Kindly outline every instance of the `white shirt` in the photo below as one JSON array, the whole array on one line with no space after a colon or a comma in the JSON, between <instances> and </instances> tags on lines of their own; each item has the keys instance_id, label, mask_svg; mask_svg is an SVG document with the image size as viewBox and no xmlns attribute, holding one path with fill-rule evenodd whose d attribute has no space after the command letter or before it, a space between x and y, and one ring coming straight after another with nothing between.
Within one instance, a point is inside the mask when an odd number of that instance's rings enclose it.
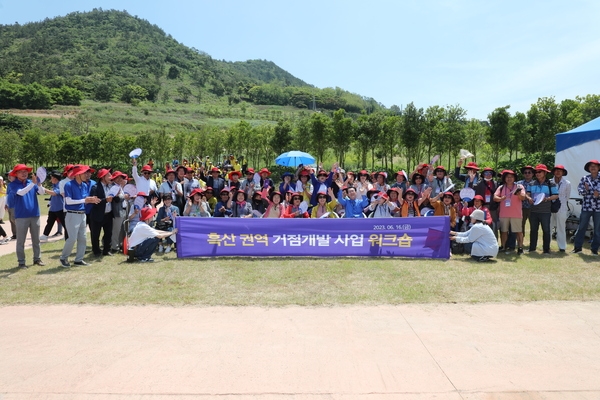
<instances>
[{"instance_id":1,"label":"white shirt","mask_svg":"<svg viewBox=\"0 0 600 400\"><path fill-rule=\"evenodd\" d=\"M497 240L492 230L488 225L481 223L476 223L466 232L459 232L456 236L456 242L461 243L472 243L471 256L488 256L497 257L498 251L498 245Z\"/></svg>"},{"instance_id":2,"label":"white shirt","mask_svg":"<svg viewBox=\"0 0 600 400\"><path fill-rule=\"evenodd\" d=\"M147 224L143 222L138 222L135 226L131 235L129 239L128 246L130 250L136 246L140 244L147 239L155 237L163 232L154 229Z\"/></svg>"},{"instance_id":3,"label":"white shirt","mask_svg":"<svg viewBox=\"0 0 600 400\"><path fill-rule=\"evenodd\" d=\"M157 192L157 188L156 183L153 179L148 179L144 177L139 175L137 171L137 166L134 165L132 168L132 175L136 184L136 189L138 192L142 192L149 196L151 190Z\"/></svg>"},{"instance_id":4,"label":"white shirt","mask_svg":"<svg viewBox=\"0 0 600 400\"><path fill-rule=\"evenodd\" d=\"M561 205L559 212L562 213L568 213L568 207L567 203L569 199L571 191L571 184L566 178L562 177L559 183L555 183L555 178L553 178L549 181L557 185L559 198Z\"/></svg>"}]
</instances>

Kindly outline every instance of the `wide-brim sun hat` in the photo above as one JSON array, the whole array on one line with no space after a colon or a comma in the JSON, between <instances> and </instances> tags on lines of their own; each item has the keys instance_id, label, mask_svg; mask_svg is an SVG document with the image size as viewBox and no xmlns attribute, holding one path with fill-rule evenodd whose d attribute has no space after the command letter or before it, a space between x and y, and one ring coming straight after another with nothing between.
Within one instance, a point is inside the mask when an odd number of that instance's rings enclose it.
<instances>
[{"instance_id":1,"label":"wide-brim sun hat","mask_svg":"<svg viewBox=\"0 0 600 400\"><path fill-rule=\"evenodd\" d=\"M482 211L484 210L474 210L471 214L470 216L472 220L483 221L485 220L485 213Z\"/></svg>"},{"instance_id":2,"label":"wide-brim sun hat","mask_svg":"<svg viewBox=\"0 0 600 400\"><path fill-rule=\"evenodd\" d=\"M589 165L596 164L600 169L600 161L594 159L589 161L585 164L584 169L586 172L590 172L589 167L591 166Z\"/></svg>"}]
</instances>

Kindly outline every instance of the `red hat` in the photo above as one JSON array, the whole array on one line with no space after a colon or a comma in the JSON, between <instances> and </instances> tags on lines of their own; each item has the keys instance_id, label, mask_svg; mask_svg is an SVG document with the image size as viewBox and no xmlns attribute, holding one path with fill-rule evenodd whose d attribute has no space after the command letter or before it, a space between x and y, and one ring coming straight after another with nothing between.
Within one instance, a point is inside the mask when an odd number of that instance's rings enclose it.
<instances>
[{"instance_id":1,"label":"red hat","mask_svg":"<svg viewBox=\"0 0 600 400\"><path fill-rule=\"evenodd\" d=\"M437 171L443 171L445 175L446 173L447 175L447 172L444 166L440 165L441 166L437 166L433 171L434 175Z\"/></svg>"},{"instance_id":2,"label":"red hat","mask_svg":"<svg viewBox=\"0 0 600 400\"><path fill-rule=\"evenodd\" d=\"M151 172L153 171L151 166L149 165L144 165L141 170L143 172Z\"/></svg>"},{"instance_id":3,"label":"red hat","mask_svg":"<svg viewBox=\"0 0 600 400\"><path fill-rule=\"evenodd\" d=\"M546 165L542 164L538 164L534 169L536 172L541 171L543 171L547 173L550 173L550 170L547 169Z\"/></svg>"},{"instance_id":4,"label":"red hat","mask_svg":"<svg viewBox=\"0 0 600 400\"><path fill-rule=\"evenodd\" d=\"M358 173L359 177L360 175L369 176L369 173L365 170L364 169L362 170Z\"/></svg>"},{"instance_id":5,"label":"red hat","mask_svg":"<svg viewBox=\"0 0 600 400\"><path fill-rule=\"evenodd\" d=\"M299 176L310 176L310 172L308 170L304 169L300 171Z\"/></svg>"},{"instance_id":6,"label":"red hat","mask_svg":"<svg viewBox=\"0 0 600 400\"><path fill-rule=\"evenodd\" d=\"M246 175L253 174L255 173L255 170L252 168L247 168L246 173Z\"/></svg>"},{"instance_id":7,"label":"red hat","mask_svg":"<svg viewBox=\"0 0 600 400\"><path fill-rule=\"evenodd\" d=\"M17 164L12 170L9 175L15 177L16 177L16 172L23 170L27 170L28 172L32 172L33 168L32 167L28 167L24 164Z\"/></svg>"},{"instance_id":8,"label":"red hat","mask_svg":"<svg viewBox=\"0 0 600 400\"><path fill-rule=\"evenodd\" d=\"M193 168L187 167L185 172L188 173L192 173L194 172Z\"/></svg>"},{"instance_id":9,"label":"red hat","mask_svg":"<svg viewBox=\"0 0 600 400\"><path fill-rule=\"evenodd\" d=\"M405 181L406 179L407 181L407 177L405 172L401 170L398 171L393 174L393 178L396 179L398 175L403 176Z\"/></svg>"},{"instance_id":10,"label":"red hat","mask_svg":"<svg viewBox=\"0 0 600 400\"><path fill-rule=\"evenodd\" d=\"M280 202L282 198L282 194L278 191L274 191L269 195L269 199L272 201L273 200L273 196L278 195L280 196Z\"/></svg>"},{"instance_id":11,"label":"red hat","mask_svg":"<svg viewBox=\"0 0 600 400\"><path fill-rule=\"evenodd\" d=\"M147 196L146 193L142 192L138 192L136 196L146 197Z\"/></svg>"},{"instance_id":12,"label":"red hat","mask_svg":"<svg viewBox=\"0 0 600 400\"><path fill-rule=\"evenodd\" d=\"M224 188L220 191L220 195L224 194L225 192L228 196L230 192L230 189L226 187Z\"/></svg>"},{"instance_id":13,"label":"red hat","mask_svg":"<svg viewBox=\"0 0 600 400\"><path fill-rule=\"evenodd\" d=\"M125 174L119 171L115 171L110 178L114 180L119 177L123 177L126 181L128 178L127 174Z\"/></svg>"},{"instance_id":14,"label":"red hat","mask_svg":"<svg viewBox=\"0 0 600 400\"><path fill-rule=\"evenodd\" d=\"M523 174L525 170L529 170L528 169L533 171L535 169L532 166L528 165L526 166L521 168L521 173Z\"/></svg>"},{"instance_id":15,"label":"red hat","mask_svg":"<svg viewBox=\"0 0 600 400\"><path fill-rule=\"evenodd\" d=\"M396 187L392 188L391 188L387 191L387 195L389 196L391 192L395 192L399 194L400 194L400 189Z\"/></svg>"},{"instance_id":16,"label":"red hat","mask_svg":"<svg viewBox=\"0 0 600 400\"><path fill-rule=\"evenodd\" d=\"M214 167L212 168L211 168L210 172L213 173L215 172L220 173L220 172L219 168L215 167Z\"/></svg>"},{"instance_id":17,"label":"red hat","mask_svg":"<svg viewBox=\"0 0 600 400\"><path fill-rule=\"evenodd\" d=\"M384 179L387 179L387 172L379 171L374 174L375 179L376 178L380 175L383 175Z\"/></svg>"},{"instance_id":18,"label":"red hat","mask_svg":"<svg viewBox=\"0 0 600 400\"><path fill-rule=\"evenodd\" d=\"M479 200L483 202L484 202L484 200L483 196L479 195L475 195L473 198L473 200Z\"/></svg>"},{"instance_id":19,"label":"red hat","mask_svg":"<svg viewBox=\"0 0 600 400\"><path fill-rule=\"evenodd\" d=\"M237 175L239 179L242 175L243 174L239 171L233 171L229 173L229 179L230 179L234 176L232 175Z\"/></svg>"},{"instance_id":20,"label":"red hat","mask_svg":"<svg viewBox=\"0 0 600 400\"><path fill-rule=\"evenodd\" d=\"M350 175L355 176L356 174L352 171L348 171L346 174L346 175Z\"/></svg>"},{"instance_id":21,"label":"red hat","mask_svg":"<svg viewBox=\"0 0 600 400\"><path fill-rule=\"evenodd\" d=\"M95 172L95 170L86 165L78 165L70 172L69 176L72 178L76 176L87 172L91 172L91 173Z\"/></svg>"},{"instance_id":22,"label":"red hat","mask_svg":"<svg viewBox=\"0 0 600 400\"><path fill-rule=\"evenodd\" d=\"M214 191L212 187L208 186L205 188L206 193L207 192L209 191L212 192Z\"/></svg>"},{"instance_id":23,"label":"red hat","mask_svg":"<svg viewBox=\"0 0 600 400\"><path fill-rule=\"evenodd\" d=\"M478 171L479 171L479 169L478 165L474 162L470 162L463 168L468 169L472 169Z\"/></svg>"},{"instance_id":24,"label":"red hat","mask_svg":"<svg viewBox=\"0 0 600 400\"><path fill-rule=\"evenodd\" d=\"M263 175L261 174L266 173L269 177L271 174L271 172L266 168L262 168L259 173L259 174Z\"/></svg>"},{"instance_id":25,"label":"red hat","mask_svg":"<svg viewBox=\"0 0 600 400\"><path fill-rule=\"evenodd\" d=\"M156 208L145 207L140 210L140 221L145 221L150 219L156 214L157 210Z\"/></svg>"},{"instance_id":26,"label":"red hat","mask_svg":"<svg viewBox=\"0 0 600 400\"><path fill-rule=\"evenodd\" d=\"M322 175L326 176L330 175L324 170L322 169L318 171L317 176L322 176Z\"/></svg>"},{"instance_id":27,"label":"red hat","mask_svg":"<svg viewBox=\"0 0 600 400\"><path fill-rule=\"evenodd\" d=\"M108 174L110 174L110 170L103 168L99 170L97 174L98 179L101 179ZM112 175L111 178L112 180Z\"/></svg>"},{"instance_id":28,"label":"red hat","mask_svg":"<svg viewBox=\"0 0 600 400\"><path fill-rule=\"evenodd\" d=\"M196 194L200 194L204 192L205 191L200 188L194 188L191 193L190 193L188 197L191 198Z\"/></svg>"},{"instance_id":29,"label":"red hat","mask_svg":"<svg viewBox=\"0 0 600 400\"><path fill-rule=\"evenodd\" d=\"M299 197L302 201L303 200L303 196L302 194L297 192L293 192L291 196L291 198L292 202L295 197Z\"/></svg>"},{"instance_id":30,"label":"red hat","mask_svg":"<svg viewBox=\"0 0 600 400\"><path fill-rule=\"evenodd\" d=\"M599 166L600 168L600 161L596 160L590 160L585 164L584 168L586 172L590 172L589 169L589 168L591 164L595 164ZM566 176L566 173L565 174Z\"/></svg>"},{"instance_id":31,"label":"red hat","mask_svg":"<svg viewBox=\"0 0 600 400\"><path fill-rule=\"evenodd\" d=\"M379 192L378 194L379 198L383 198L387 200L389 197L387 193L383 192Z\"/></svg>"},{"instance_id":32,"label":"red hat","mask_svg":"<svg viewBox=\"0 0 600 400\"><path fill-rule=\"evenodd\" d=\"M182 168L185 170L189 169L185 166L186 165L181 164L179 165L175 168L175 172L176 171ZM182 161L187 163L187 160L183 159L185 160Z\"/></svg>"},{"instance_id":33,"label":"red hat","mask_svg":"<svg viewBox=\"0 0 600 400\"><path fill-rule=\"evenodd\" d=\"M175 170L171 169L167 169L165 173L165 177L172 173L173 174L175 174Z\"/></svg>"},{"instance_id":34,"label":"red hat","mask_svg":"<svg viewBox=\"0 0 600 400\"><path fill-rule=\"evenodd\" d=\"M504 178L506 174L510 174L514 176L515 179L517 179L517 175L514 171L510 170L504 170L501 172L501 176L504 180Z\"/></svg>"},{"instance_id":35,"label":"red hat","mask_svg":"<svg viewBox=\"0 0 600 400\"><path fill-rule=\"evenodd\" d=\"M404 200L407 195L407 194L411 194L416 198L417 198L417 194L415 190L411 188L408 188L403 194L403 198Z\"/></svg>"},{"instance_id":36,"label":"red hat","mask_svg":"<svg viewBox=\"0 0 600 400\"><path fill-rule=\"evenodd\" d=\"M69 173L74 167L74 165L73 164L69 164L65 166L63 170L63 176L67 176Z\"/></svg>"},{"instance_id":37,"label":"red hat","mask_svg":"<svg viewBox=\"0 0 600 400\"><path fill-rule=\"evenodd\" d=\"M442 196L442 200L443 199L447 197L450 197L452 199L452 203L454 203L454 196L452 192L448 191L446 192L444 192Z\"/></svg>"},{"instance_id":38,"label":"red hat","mask_svg":"<svg viewBox=\"0 0 600 400\"><path fill-rule=\"evenodd\" d=\"M485 167L482 172L483 173L488 172L488 171L492 173L492 177L495 177L496 176L496 172L491 168L489 167Z\"/></svg>"}]
</instances>

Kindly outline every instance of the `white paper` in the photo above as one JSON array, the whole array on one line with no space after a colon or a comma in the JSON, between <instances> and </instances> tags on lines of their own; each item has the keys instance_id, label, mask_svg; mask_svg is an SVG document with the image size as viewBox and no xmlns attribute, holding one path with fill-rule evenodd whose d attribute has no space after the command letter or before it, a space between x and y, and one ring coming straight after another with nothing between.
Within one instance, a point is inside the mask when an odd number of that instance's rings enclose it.
<instances>
[{"instance_id":1,"label":"white paper","mask_svg":"<svg viewBox=\"0 0 600 400\"><path fill-rule=\"evenodd\" d=\"M137 189L135 185L131 184L128 184L124 186L123 191L131 197L135 197L137 194Z\"/></svg>"},{"instance_id":2,"label":"white paper","mask_svg":"<svg viewBox=\"0 0 600 400\"><path fill-rule=\"evenodd\" d=\"M474 155L469 151L465 149L460 149L459 153L460 157L461 158L465 159L470 157L474 157Z\"/></svg>"},{"instance_id":3,"label":"white paper","mask_svg":"<svg viewBox=\"0 0 600 400\"><path fill-rule=\"evenodd\" d=\"M255 187L257 190L260 186L260 182L261 178L259 174L257 173L255 173L253 177L253 181L255 185Z\"/></svg>"},{"instance_id":4,"label":"white paper","mask_svg":"<svg viewBox=\"0 0 600 400\"><path fill-rule=\"evenodd\" d=\"M545 194L543 193L537 193L534 197L534 205L538 205L544 200L545 196Z\"/></svg>"},{"instance_id":5,"label":"white paper","mask_svg":"<svg viewBox=\"0 0 600 400\"><path fill-rule=\"evenodd\" d=\"M435 155L431 161L430 164L432 165L437 161L438 161L440 157L439 153L438 155Z\"/></svg>"},{"instance_id":6,"label":"white paper","mask_svg":"<svg viewBox=\"0 0 600 400\"><path fill-rule=\"evenodd\" d=\"M307 205L306 201L302 201L300 205L299 204L299 208L303 213L306 212L308 208L308 203Z\"/></svg>"},{"instance_id":7,"label":"white paper","mask_svg":"<svg viewBox=\"0 0 600 400\"><path fill-rule=\"evenodd\" d=\"M134 201L134 206L136 206L140 208L140 209L143 208L143 207L145 203L145 197L141 196L138 196Z\"/></svg>"},{"instance_id":8,"label":"white paper","mask_svg":"<svg viewBox=\"0 0 600 400\"><path fill-rule=\"evenodd\" d=\"M262 218L263 216L264 215L257 210L253 210L253 212L252 213L255 218Z\"/></svg>"},{"instance_id":9,"label":"white paper","mask_svg":"<svg viewBox=\"0 0 600 400\"><path fill-rule=\"evenodd\" d=\"M318 218L328 218L330 214L330 212L327 212L320 217Z\"/></svg>"},{"instance_id":10,"label":"white paper","mask_svg":"<svg viewBox=\"0 0 600 400\"><path fill-rule=\"evenodd\" d=\"M470 199L466 201L469 201L473 199L475 195L475 191L471 188L463 188L460 192L461 199Z\"/></svg>"},{"instance_id":11,"label":"white paper","mask_svg":"<svg viewBox=\"0 0 600 400\"><path fill-rule=\"evenodd\" d=\"M116 184L111 187L107 196L113 196L113 197L118 195L121 188L118 184Z\"/></svg>"},{"instance_id":12,"label":"white paper","mask_svg":"<svg viewBox=\"0 0 600 400\"><path fill-rule=\"evenodd\" d=\"M455 184L453 184L447 188L446 189L445 191L447 192L452 190L455 186Z\"/></svg>"},{"instance_id":13,"label":"white paper","mask_svg":"<svg viewBox=\"0 0 600 400\"><path fill-rule=\"evenodd\" d=\"M38 180L38 184L42 184L45 180L47 176L47 172L45 168L43 167L39 167L36 172L36 175Z\"/></svg>"},{"instance_id":14,"label":"white paper","mask_svg":"<svg viewBox=\"0 0 600 400\"><path fill-rule=\"evenodd\" d=\"M304 189L303 188L303 183L301 181L297 181L296 184L296 189L295 191L299 193L302 193Z\"/></svg>"}]
</instances>

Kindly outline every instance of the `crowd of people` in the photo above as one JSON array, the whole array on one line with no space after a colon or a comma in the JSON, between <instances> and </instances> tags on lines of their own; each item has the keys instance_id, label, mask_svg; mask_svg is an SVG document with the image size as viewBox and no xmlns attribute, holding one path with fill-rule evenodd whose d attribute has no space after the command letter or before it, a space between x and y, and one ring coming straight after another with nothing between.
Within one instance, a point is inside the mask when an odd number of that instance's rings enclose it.
<instances>
[{"instance_id":1,"label":"crowd of people","mask_svg":"<svg viewBox=\"0 0 600 400\"><path fill-rule=\"evenodd\" d=\"M496 257L499 251L524 253L524 231L529 221L530 229L528 252L537 252L540 227L542 232L542 253L550 254L551 230L555 228L558 250L565 253L567 245L566 234L567 204L572 184L565 178L569 172L560 164L549 170L544 164L521 167L520 174L504 169L499 175L491 168L479 168L477 164L460 159L452 175L441 165L420 164L410 173L400 170L389 177L384 171L343 171L336 162L328 170L300 165L294 172L285 172L276 180L267 167L259 170L240 165L232 155L218 167L208 162L174 162L168 165L164 175L157 175L151 161L140 168L134 158L130 178L126 173L103 168L97 171L85 165L66 165L63 170L49 173L51 188L42 187L29 166L18 164L10 171L8 187L0 179L0 201L6 200L12 231L11 237L0 227L1 244L13 238L17 241L18 267L26 268L24 245L27 234L31 234L34 264L42 265L40 243L47 241L55 223L59 223L56 235L64 232L65 242L60 258L61 265L66 268L71 266L69 259L75 246L74 265L89 265L85 260L88 226L93 257L103 257L130 250L138 261L151 262L154 252L171 252L176 245L176 217L281 218L410 218L428 216L449 216L452 242L463 244L467 252L481 262ZM600 178L598 174L600 162L591 159L583 168L589 173L578 183L578 191L582 198L581 228L576 232L573 253L581 253L587 225L592 217L594 222L594 236L590 251L597 256L600 243ZM50 195L48 218L41 236L38 194ZM472 198L462 197L456 186L472 189Z\"/></svg>"}]
</instances>

